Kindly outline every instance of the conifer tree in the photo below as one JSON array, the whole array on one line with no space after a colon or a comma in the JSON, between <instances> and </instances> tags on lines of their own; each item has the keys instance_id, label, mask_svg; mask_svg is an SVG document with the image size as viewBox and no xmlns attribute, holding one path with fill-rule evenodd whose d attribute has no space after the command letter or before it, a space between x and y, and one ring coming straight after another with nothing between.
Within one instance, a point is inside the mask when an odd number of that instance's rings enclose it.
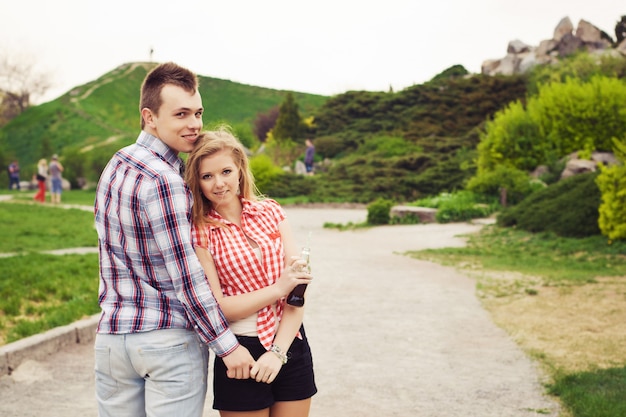
<instances>
[{"instance_id":1,"label":"conifer tree","mask_svg":"<svg viewBox=\"0 0 626 417\"><path fill-rule=\"evenodd\" d=\"M299 110L292 93L288 92L284 100L279 109L279 115L275 125L272 131L273 136L277 142L281 143L289 140L296 141L301 135L303 128L303 122Z\"/></svg>"},{"instance_id":2,"label":"conifer tree","mask_svg":"<svg viewBox=\"0 0 626 417\"><path fill-rule=\"evenodd\" d=\"M615 33L617 41L617 44L620 44L626 37L626 15L622 16L621 15L621 20L617 22L615 29Z\"/></svg>"}]
</instances>

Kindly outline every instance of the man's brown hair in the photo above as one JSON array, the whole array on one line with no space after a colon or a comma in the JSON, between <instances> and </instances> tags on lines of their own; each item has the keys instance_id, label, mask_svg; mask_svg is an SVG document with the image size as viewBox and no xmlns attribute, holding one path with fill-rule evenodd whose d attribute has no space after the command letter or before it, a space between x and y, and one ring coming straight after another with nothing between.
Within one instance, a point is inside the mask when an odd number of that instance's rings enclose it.
<instances>
[{"instance_id":1,"label":"man's brown hair","mask_svg":"<svg viewBox=\"0 0 626 417\"><path fill-rule=\"evenodd\" d=\"M142 109L147 108L157 115L162 103L161 93L163 86L169 84L181 87L186 91L193 93L198 89L198 79L196 74L191 71L172 62L168 62L159 65L149 72L143 82L141 88L141 93L139 109L141 114ZM146 124L142 116L141 121L142 130Z\"/></svg>"}]
</instances>

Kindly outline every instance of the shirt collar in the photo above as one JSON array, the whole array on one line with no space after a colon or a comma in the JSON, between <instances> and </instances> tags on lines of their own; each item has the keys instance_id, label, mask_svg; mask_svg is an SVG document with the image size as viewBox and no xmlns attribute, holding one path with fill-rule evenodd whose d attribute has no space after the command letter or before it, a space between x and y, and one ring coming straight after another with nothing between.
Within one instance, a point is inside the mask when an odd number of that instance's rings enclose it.
<instances>
[{"instance_id":1,"label":"shirt collar","mask_svg":"<svg viewBox=\"0 0 626 417\"><path fill-rule=\"evenodd\" d=\"M136 142L136 143L141 146L145 147L175 168L176 171L179 172L182 164L182 160L175 151L174 151L160 139L142 130Z\"/></svg>"},{"instance_id":2,"label":"shirt collar","mask_svg":"<svg viewBox=\"0 0 626 417\"><path fill-rule=\"evenodd\" d=\"M242 217L247 215L251 216L255 216L261 213L265 209L261 201L250 201L240 197L240 200L242 204ZM211 210L208 215L210 217L214 219L223 223L228 224L229 222L225 219L217 212L215 210ZM215 225L210 225L209 228L215 228L220 227Z\"/></svg>"}]
</instances>

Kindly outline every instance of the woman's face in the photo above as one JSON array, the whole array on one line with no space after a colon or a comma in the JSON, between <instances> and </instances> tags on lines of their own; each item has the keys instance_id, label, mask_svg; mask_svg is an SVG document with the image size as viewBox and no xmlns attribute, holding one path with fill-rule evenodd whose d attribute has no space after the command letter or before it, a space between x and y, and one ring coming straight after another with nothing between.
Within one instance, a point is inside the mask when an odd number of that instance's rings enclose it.
<instances>
[{"instance_id":1,"label":"woman's face","mask_svg":"<svg viewBox=\"0 0 626 417\"><path fill-rule=\"evenodd\" d=\"M238 200L239 184L239 179L240 175L239 170L233 158L230 150L222 150L212 155L202 158L199 167L199 181L201 192L213 205L216 210L220 206L227 205Z\"/></svg>"}]
</instances>

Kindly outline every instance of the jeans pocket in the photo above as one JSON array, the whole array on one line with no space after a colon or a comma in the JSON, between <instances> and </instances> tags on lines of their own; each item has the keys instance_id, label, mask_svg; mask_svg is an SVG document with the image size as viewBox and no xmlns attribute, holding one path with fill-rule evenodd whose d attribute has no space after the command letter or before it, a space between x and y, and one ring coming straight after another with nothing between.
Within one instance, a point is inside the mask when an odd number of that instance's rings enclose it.
<instances>
[{"instance_id":1,"label":"jeans pocket","mask_svg":"<svg viewBox=\"0 0 626 417\"><path fill-rule=\"evenodd\" d=\"M140 353L148 371L147 381L152 384L155 389L167 396L172 397L176 397L196 390L198 385L203 383L206 378L207 363L204 359L197 343L184 342L176 345L155 347L142 347Z\"/></svg>"},{"instance_id":2,"label":"jeans pocket","mask_svg":"<svg viewBox=\"0 0 626 417\"><path fill-rule=\"evenodd\" d=\"M118 390L118 386L116 380L113 378L111 370L111 348L104 346L95 346L95 370L96 394L99 399L104 400L111 398Z\"/></svg>"}]
</instances>

